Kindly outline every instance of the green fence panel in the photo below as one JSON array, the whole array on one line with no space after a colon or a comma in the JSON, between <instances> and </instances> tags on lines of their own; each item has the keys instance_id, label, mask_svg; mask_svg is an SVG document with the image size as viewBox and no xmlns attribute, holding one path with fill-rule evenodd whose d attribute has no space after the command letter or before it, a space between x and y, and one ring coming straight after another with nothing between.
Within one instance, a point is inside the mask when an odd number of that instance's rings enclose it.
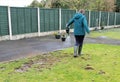
<instances>
[{"instance_id":1,"label":"green fence panel","mask_svg":"<svg viewBox=\"0 0 120 82\"><path fill-rule=\"evenodd\" d=\"M108 12L101 12L101 25L107 26L108 18Z\"/></svg>"},{"instance_id":2,"label":"green fence panel","mask_svg":"<svg viewBox=\"0 0 120 82\"><path fill-rule=\"evenodd\" d=\"M42 32L46 31L44 30L45 26L45 22L44 24L45 18L44 19L45 14L44 13L45 9L40 9L40 31Z\"/></svg>"},{"instance_id":3,"label":"green fence panel","mask_svg":"<svg viewBox=\"0 0 120 82\"><path fill-rule=\"evenodd\" d=\"M45 9L41 8L40 11L40 28L41 32L45 32L52 31L59 30L59 9Z\"/></svg>"},{"instance_id":4,"label":"green fence panel","mask_svg":"<svg viewBox=\"0 0 120 82\"><path fill-rule=\"evenodd\" d=\"M120 25L120 13L116 13L116 25Z\"/></svg>"},{"instance_id":5,"label":"green fence panel","mask_svg":"<svg viewBox=\"0 0 120 82\"><path fill-rule=\"evenodd\" d=\"M115 15L115 13L113 12L109 12L109 25L114 25Z\"/></svg>"},{"instance_id":6,"label":"green fence panel","mask_svg":"<svg viewBox=\"0 0 120 82\"><path fill-rule=\"evenodd\" d=\"M51 30L49 30L50 28L50 15L49 17L50 13L49 11L51 10L47 9L46 8L44 15L45 19L44 23L45 21L45 29L44 27L46 33L47 32ZM53 16L52 18L54 18ZM52 22L52 19L51 20ZM51 26L51 28L52 28L52 27Z\"/></svg>"},{"instance_id":7,"label":"green fence panel","mask_svg":"<svg viewBox=\"0 0 120 82\"><path fill-rule=\"evenodd\" d=\"M89 11L85 11L85 15L87 20L87 23L89 23Z\"/></svg>"},{"instance_id":8,"label":"green fence panel","mask_svg":"<svg viewBox=\"0 0 120 82\"><path fill-rule=\"evenodd\" d=\"M24 34L25 32L25 25L24 27L25 23L24 13L24 9L23 8L19 8L17 9L17 13L18 17L17 15L18 21L18 33L20 34ZM14 32L14 29L13 30Z\"/></svg>"},{"instance_id":9,"label":"green fence panel","mask_svg":"<svg viewBox=\"0 0 120 82\"><path fill-rule=\"evenodd\" d=\"M116 1L115 5L116 3L116 6L120 8L120 0L114 0Z\"/></svg>"},{"instance_id":10,"label":"green fence panel","mask_svg":"<svg viewBox=\"0 0 120 82\"><path fill-rule=\"evenodd\" d=\"M97 11L91 11L90 18L90 27L95 27L99 25L98 22L99 24L99 12Z\"/></svg>"},{"instance_id":11,"label":"green fence panel","mask_svg":"<svg viewBox=\"0 0 120 82\"><path fill-rule=\"evenodd\" d=\"M74 15L76 12L75 10L62 9L61 10L61 29L65 29L66 27L66 25L69 21ZM73 28L73 25L70 27Z\"/></svg>"},{"instance_id":12,"label":"green fence panel","mask_svg":"<svg viewBox=\"0 0 120 82\"><path fill-rule=\"evenodd\" d=\"M38 17L37 8L31 8L31 20L32 32L38 32Z\"/></svg>"},{"instance_id":13,"label":"green fence panel","mask_svg":"<svg viewBox=\"0 0 120 82\"><path fill-rule=\"evenodd\" d=\"M31 33L38 32L38 18L37 14L38 16L37 8L20 7L11 7L10 9L11 17L12 33L13 35L20 34ZM45 32L59 30L59 21L60 23L59 19L60 15L59 17L59 9L48 9L40 8L40 15L39 13L40 19L40 30L41 32ZM4 6L0 6L0 36L9 35L9 31L8 16L8 7ZM73 16L76 12L76 10L61 9L61 29L65 29L66 25L68 22ZM99 11L91 11L90 19L90 27L94 27L99 26L99 18L100 14ZM101 24L105 24L103 25L107 26L108 20L108 12L103 12L102 10L101 15ZM115 13L113 12L109 12L109 25L114 25L115 17ZM116 25L120 25L120 13L116 13ZM85 15L88 22L89 18L89 14L90 12L88 11L86 11ZM70 27L73 28L73 25Z\"/></svg>"},{"instance_id":14,"label":"green fence panel","mask_svg":"<svg viewBox=\"0 0 120 82\"><path fill-rule=\"evenodd\" d=\"M37 32L38 25L37 22L38 21L37 16L37 9L35 8L24 8L12 7L11 10L11 21L12 25L11 23L12 27L12 31L13 35L20 34L30 33Z\"/></svg>"},{"instance_id":15,"label":"green fence panel","mask_svg":"<svg viewBox=\"0 0 120 82\"><path fill-rule=\"evenodd\" d=\"M24 27L25 25L25 33L31 33L32 31L32 27L31 22L32 24L31 17L32 13L31 15L31 9L29 8L25 8L24 13L25 11L24 17L25 15L25 22L24 20L25 24Z\"/></svg>"},{"instance_id":16,"label":"green fence panel","mask_svg":"<svg viewBox=\"0 0 120 82\"><path fill-rule=\"evenodd\" d=\"M9 30L8 19L8 11L7 7L4 6L0 6L0 36L8 35L9 34Z\"/></svg>"},{"instance_id":17,"label":"green fence panel","mask_svg":"<svg viewBox=\"0 0 120 82\"><path fill-rule=\"evenodd\" d=\"M11 8L11 19L12 31L13 36L15 34L19 34L18 31L18 21L17 23L18 19L17 16L18 18L17 12L17 8Z\"/></svg>"},{"instance_id":18,"label":"green fence panel","mask_svg":"<svg viewBox=\"0 0 120 82\"><path fill-rule=\"evenodd\" d=\"M58 24L59 26L58 20L59 20L57 16L58 16L58 9L56 10L51 10L49 14L49 21L50 19L49 25L50 29L49 30L51 31L58 30ZM54 17L55 16L57 17ZM57 19L56 20L56 18L57 18Z\"/></svg>"}]
</instances>

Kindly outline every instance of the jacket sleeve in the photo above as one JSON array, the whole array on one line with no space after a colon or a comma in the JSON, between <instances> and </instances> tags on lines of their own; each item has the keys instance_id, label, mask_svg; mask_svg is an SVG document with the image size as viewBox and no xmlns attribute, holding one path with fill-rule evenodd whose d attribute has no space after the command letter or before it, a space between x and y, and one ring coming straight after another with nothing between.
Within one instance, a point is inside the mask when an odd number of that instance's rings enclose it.
<instances>
[{"instance_id":1,"label":"jacket sleeve","mask_svg":"<svg viewBox=\"0 0 120 82\"><path fill-rule=\"evenodd\" d=\"M87 33L90 33L89 26L88 28L86 17L84 17L83 20L83 24L84 28Z\"/></svg>"},{"instance_id":2,"label":"jacket sleeve","mask_svg":"<svg viewBox=\"0 0 120 82\"><path fill-rule=\"evenodd\" d=\"M70 20L67 24L66 26L68 27L74 22L74 18L70 19Z\"/></svg>"}]
</instances>

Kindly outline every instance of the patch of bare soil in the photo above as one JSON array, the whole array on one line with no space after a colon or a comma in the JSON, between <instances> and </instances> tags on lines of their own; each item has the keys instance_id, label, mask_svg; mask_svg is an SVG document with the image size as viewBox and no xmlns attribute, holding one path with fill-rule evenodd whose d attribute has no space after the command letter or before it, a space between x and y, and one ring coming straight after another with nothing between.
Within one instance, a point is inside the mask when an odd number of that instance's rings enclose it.
<instances>
[{"instance_id":1,"label":"patch of bare soil","mask_svg":"<svg viewBox=\"0 0 120 82\"><path fill-rule=\"evenodd\" d=\"M7 68L3 67L0 67L0 70L5 70Z\"/></svg>"},{"instance_id":2,"label":"patch of bare soil","mask_svg":"<svg viewBox=\"0 0 120 82\"><path fill-rule=\"evenodd\" d=\"M102 70L101 70L97 73L100 74L105 74L106 72Z\"/></svg>"},{"instance_id":3,"label":"patch of bare soil","mask_svg":"<svg viewBox=\"0 0 120 82\"><path fill-rule=\"evenodd\" d=\"M86 53L87 57L83 57L83 56L80 58L86 61L91 59L91 57L88 53L87 55Z\"/></svg>"},{"instance_id":4,"label":"patch of bare soil","mask_svg":"<svg viewBox=\"0 0 120 82\"><path fill-rule=\"evenodd\" d=\"M31 66L35 63L31 60L25 63L21 66L17 68L15 68L16 73L17 72L21 72L20 73L28 71L29 68L31 68Z\"/></svg>"},{"instance_id":5,"label":"patch of bare soil","mask_svg":"<svg viewBox=\"0 0 120 82\"><path fill-rule=\"evenodd\" d=\"M39 71L42 71L43 67L44 68L51 70L51 66L53 66L56 62L60 62L60 59L57 58L53 56L47 54L46 56L45 54L43 55L39 58L39 57L33 60L31 58L30 60L19 67L17 68L15 68L15 72L20 72L21 73L26 72L30 69L28 68L34 68Z\"/></svg>"},{"instance_id":6,"label":"patch of bare soil","mask_svg":"<svg viewBox=\"0 0 120 82\"><path fill-rule=\"evenodd\" d=\"M94 70L93 66L92 66L89 64L88 63L85 67L85 70Z\"/></svg>"}]
</instances>

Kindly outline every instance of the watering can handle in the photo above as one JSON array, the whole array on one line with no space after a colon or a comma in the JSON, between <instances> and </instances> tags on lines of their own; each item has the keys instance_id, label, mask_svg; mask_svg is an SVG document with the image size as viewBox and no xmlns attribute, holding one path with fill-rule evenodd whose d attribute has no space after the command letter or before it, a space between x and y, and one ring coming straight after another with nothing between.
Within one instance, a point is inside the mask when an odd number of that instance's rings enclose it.
<instances>
[{"instance_id":1,"label":"watering can handle","mask_svg":"<svg viewBox=\"0 0 120 82\"><path fill-rule=\"evenodd\" d=\"M66 32L69 36L69 27L66 27Z\"/></svg>"}]
</instances>

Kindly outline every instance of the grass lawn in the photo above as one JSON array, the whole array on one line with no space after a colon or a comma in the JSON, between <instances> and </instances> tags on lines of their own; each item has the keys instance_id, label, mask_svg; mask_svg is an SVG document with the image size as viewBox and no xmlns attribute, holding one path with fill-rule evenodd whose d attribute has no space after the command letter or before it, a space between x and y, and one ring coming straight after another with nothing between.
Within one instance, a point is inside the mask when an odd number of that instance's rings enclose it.
<instances>
[{"instance_id":1,"label":"grass lawn","mask_svg":"<svg viewBox=\"0 0 120 82\"><path fill-rule=\"evenodd\" d=\"M120 28L113 28L115 29L110 29L98 31L93 31L90 33L91 34L86 37L90 37L95 38L99 37L104 36L108 38L115 39L116 39L120 40L120 35L119 37L120 33Z\"/></svg>"},{"instance_id":2,"label":"grass lawn","mask_svg":"<svg viewBox=\"0 0 120 82\"><path fill-rule=\"evenodd\" d=\"M83 50L84 55L81 55L83 56L77 58L73 58L73 48L70 48L62 50L49 53L35 57L23 59L15 61L0 63L0 82L120 82L120 46L114 45L96 44L85 44Z\"/></svg>"}]
</instances>

